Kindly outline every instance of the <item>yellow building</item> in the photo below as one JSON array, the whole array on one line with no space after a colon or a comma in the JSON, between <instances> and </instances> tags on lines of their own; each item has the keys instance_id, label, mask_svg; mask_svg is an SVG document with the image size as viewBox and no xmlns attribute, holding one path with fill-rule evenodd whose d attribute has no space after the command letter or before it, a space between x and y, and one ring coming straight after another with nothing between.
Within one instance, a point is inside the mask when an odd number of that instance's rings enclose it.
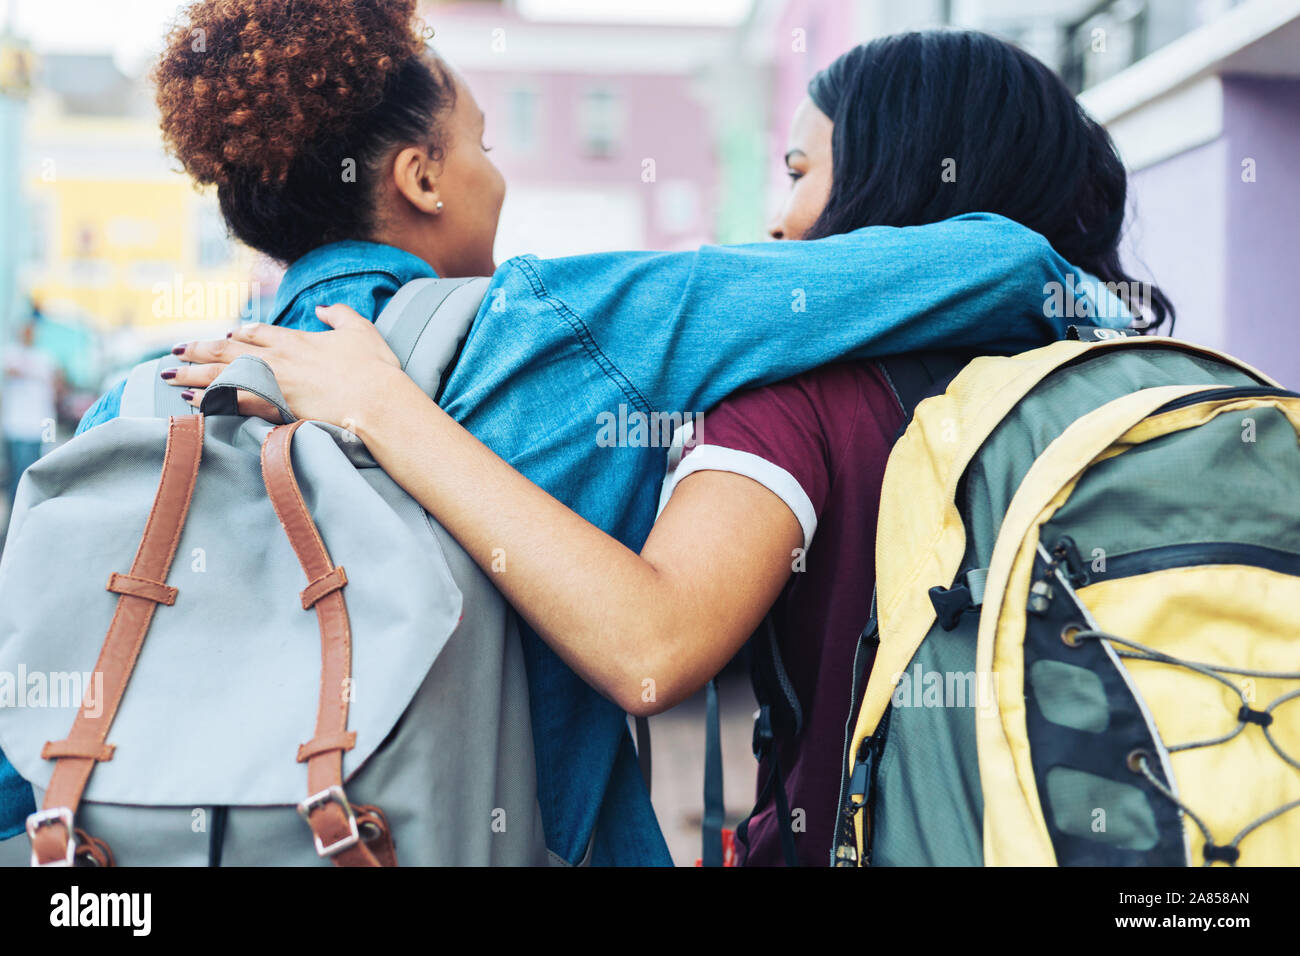
<instances>
[{"instance_id":1,"label":"yellow building","mask_svg":"<svg viewBox=\"0 0 1300 956\"><path fill-rule=\"evenodd\" d=\"M260 265L250 251L227 237L213 190L199 192L163 150L156 116L143 86L120 75L107 56L47 57L40 86L30 102L25 131L24 166L29 241L19 283L51 317L86 322L102 334L113 333L139 348L220 328L257 314L265 283L253 277Z\"/></svg>"}]
</instances>

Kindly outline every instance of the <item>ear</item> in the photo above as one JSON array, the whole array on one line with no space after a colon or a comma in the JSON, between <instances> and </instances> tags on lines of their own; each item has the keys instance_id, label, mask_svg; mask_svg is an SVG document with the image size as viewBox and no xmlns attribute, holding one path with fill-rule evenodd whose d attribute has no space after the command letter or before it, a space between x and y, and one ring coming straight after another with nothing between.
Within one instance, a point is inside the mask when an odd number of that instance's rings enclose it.
<instances>
[{"instance_id":1,"label":"ear","mask_svg":"<svg viewBox=\"0 0 1300 956\"><path fill-rule=\"evenodd\" d=\"M434 161L421 147L409 146L399 150L393 159L392 172L394 183L400 193L411 205L415 211L430 215L437 215L441 210L439 178L441 171L441 164Z\"/></svg>"}]
</instances>

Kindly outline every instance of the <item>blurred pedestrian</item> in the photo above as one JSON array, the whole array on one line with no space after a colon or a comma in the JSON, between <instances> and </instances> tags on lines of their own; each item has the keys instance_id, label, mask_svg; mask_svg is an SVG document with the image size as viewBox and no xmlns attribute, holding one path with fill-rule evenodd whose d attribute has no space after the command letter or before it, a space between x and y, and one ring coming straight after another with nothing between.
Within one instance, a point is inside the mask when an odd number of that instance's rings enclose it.
<instances>
[{"instance_id":1,"label":"blurred pedestrian","mask_svg":"<svg viewBox=\"0 0 1300 956\"><path fill-rule=\"evenodd\" d=\"M8 473L8 503L11 511L21 475L28 467L40 458L46 442L53 440L57 419L57 395L60 385L59 364L35 346L37 317L26 321L19 330L18 340L5 350L3 388L0 392L0 427L3 431Z\"/></svg>"}]
</instances>

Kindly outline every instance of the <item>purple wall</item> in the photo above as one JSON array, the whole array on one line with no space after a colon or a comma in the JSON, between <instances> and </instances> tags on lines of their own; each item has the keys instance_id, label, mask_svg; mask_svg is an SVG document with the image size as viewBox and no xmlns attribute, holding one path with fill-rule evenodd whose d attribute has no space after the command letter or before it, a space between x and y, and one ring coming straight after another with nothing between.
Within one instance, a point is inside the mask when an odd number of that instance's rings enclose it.
<instances>
[{"instance_id":1,"label":"purple wall","mask_svg":"<svg viewBox=\"0 0 1300 956\"><path fill-rule=\"evenodd\" d=\"M1224 78L1225 137L1227 150L1224 186L1226 197L1226 312L1229 350L1271 374L1289 387L1300 388L1300 334L1295 311L1297 258L1300 253L1300 186L1296 174L1296 161L1300 154L1300 80L1229 76ZM1242 182L1242 160L1255 159L1255 182Z\"/></svg>"},{"instance_id":2,"label":"purple wall","mask_svg":"<svg viewBox=\"0 0 1300 956\"><path fill-rule=\"evenodd\" d=\"M1226 161L1226 143L1222 138L1132 174L1123 259L1136 278L1155 283L1172 301L1177 312L1175 334L1179 338L1220 349L1227 348L1224 336L1225 227L1224 192L1220 184Z\"/></svg>"},{"instance_id":3,"label":"purple wall","mask_svg":"<svg viewBox=\"0 0 1300 956\"><path fill-rule=\"evenodd\" d=\"M1300 79L1224 76L1223 81L1223 131L1218 139L1135 173L1131 179L1132 207L1125 259L1140 277L1153 279L1173 301L1178 313L1176 337L1222 349L1260 368L1289 387L1300 387L1300 338L1292 305L1300 241L1300 185L1293 172L1300 149ZM1243 159L1255 160L1255 182L1243 182Z\"/></svg>"}]
</instances>

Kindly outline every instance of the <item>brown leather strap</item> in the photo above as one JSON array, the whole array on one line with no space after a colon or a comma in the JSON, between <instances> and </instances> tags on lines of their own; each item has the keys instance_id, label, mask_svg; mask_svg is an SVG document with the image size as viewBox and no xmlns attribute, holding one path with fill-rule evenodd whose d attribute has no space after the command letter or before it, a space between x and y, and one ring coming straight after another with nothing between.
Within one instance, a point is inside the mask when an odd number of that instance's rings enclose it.
<instances>
[{"instance_id":1,"label":"brown leather strap","mask_svg":"<svg viewBox=\"0 0 1300 956\"><path fill-rule=\"evenodd\" d=\"M317 852L341 866L396 866L396 859L387 822L375 808L350 807L343 791L342 753L353 746L356 738L347 731L351 656L350 624L343 592L346 576L334 566L307 507L294 473L290 451L294 433L305 422L301 420L274 428L262 444L262 472L268 495L310 585L301 595L304 608L315 607L321 636L322 663L319 702L314 738L299 749L299 759L306 759L309 796L299 807L316 840Z\"/></svg>"},{"instance_id":2,"label":"brown leather strap","mask_svg":"<svg viewBox=\"0 0 1300 956\"><path fill-rule=\"evenodd\" d=\"M321 577L311 582L300 594L302 605L304 610L312 608L316 602L325 596L341 589L347 582L346 574L343 568L339 566L332 569Z\"/></svg>"},{"instance_id":3,"label":"brown leather strap","mask_svg":"<svg viewBox=\"0 0 1300 956\"><path fill-rule=\"evenodd\" d=\"M161 583L115 572L110 575L107 588L110 592L135 595L161 604L174 605L177 592L177 588Z\"/></svg>"},{"instance_id":4,"label":"brown leather strap","mask_svg":"<svg viewBox=\"0 0 1300 956\"><path fill-rule=\"evenodd\" d=\"M101 762L111 760L115 751L115 745L102 744L66 739L58 742L46 742L41 751L41 758L46 759L57 759L63 757L82 757Z\"/></svg>"},{"instance_id":5,"label":"brown leather strap","mask_svg":"<svg viewBox=\"0 0 1300 956\"><path fill-rule=\"evenodd\" d=\"M168 593L174 601L175 590L165 584L189 508L202 453L203 416L170 417L166 449L160 482L146 526L129 574L110 577L109 589L121 594L94 670L103 676L103 691L93 713L84 699L66 741L47 742L43 754L57 759L43 803L43 813L29 818L28 830L33 846L33 862L52 865L68 858L70 822L78 807L96 761L112 758L112 748L105 742L157 607ZM109 866L113 857L106 844L77 832L81 838L75 854ZM142 582L151 588L137 587L134 582Z\"/></svg>"},{"instance_id":6,"label":"brown leather strap","mask_svg":"<svg viewBox=\"0 0 1300 956\"><path fill-rule=\"evenodd\" d=\"M334 734L323 738L319 737L299 746L297 762L305 762L315 755L332 750L343 751L350 750L355 746L356 738L356 732L345 732L347 733Z\"/></svg>"}]
</instances>

